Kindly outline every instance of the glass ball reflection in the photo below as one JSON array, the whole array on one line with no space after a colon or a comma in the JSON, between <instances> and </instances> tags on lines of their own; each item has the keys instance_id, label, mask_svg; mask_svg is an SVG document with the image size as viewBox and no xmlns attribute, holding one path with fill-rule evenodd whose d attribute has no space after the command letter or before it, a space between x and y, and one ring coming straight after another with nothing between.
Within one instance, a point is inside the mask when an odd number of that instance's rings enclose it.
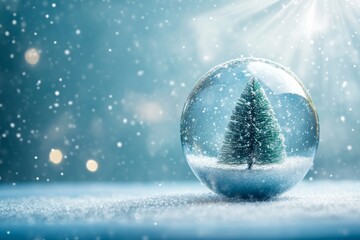
<instances>
[{"instance_id":1,"label":"glass ball reflection","mask_svg":"<svg viewBox=\"0 0 360 240\"><path fill-rule=\"evenodd\" d=\"M215 67L202 77L191 92L185 104L181 119L181 140L184 153L191 168L198 179L215 192L230 197L251 198L260 199L269 198L287 191L302 180L312 165L319 141L319 127L318 116L311 98L297 77L279 64L264 59L250 58L241 58L224 63ZM253 113L263 102L268 108L262 107L260 112L269 112L265 115L273 120L265 121L258 114ZM257 92L250 87L257 87ZM270 135L275 137L266 140ZM256 94L260 96L261 101Z\"/></svg>"}]
</instances>

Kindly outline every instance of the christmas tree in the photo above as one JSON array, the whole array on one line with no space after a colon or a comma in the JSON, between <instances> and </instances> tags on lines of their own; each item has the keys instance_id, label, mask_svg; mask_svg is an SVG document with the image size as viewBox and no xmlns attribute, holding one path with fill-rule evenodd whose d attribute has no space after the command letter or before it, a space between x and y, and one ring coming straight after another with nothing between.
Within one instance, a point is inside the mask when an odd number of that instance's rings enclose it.
<instances>
[{"instance_id":1,"label":"christmas tree","mask_svg":"<svg viewBox=\"0 0 360 240\"><path fill-rule=\"evenodd\" d=\"M278 162L286 157L284 138L270 102L265 93L259 81L253 77L246 85L243 92L237 102L232 114L230 122L227 127L223 144L220 151L219 157L221 163L237 165L238 164L248 164L248 169L252 168L253 164L265 164Z\"/></svg>"}]
</instances>

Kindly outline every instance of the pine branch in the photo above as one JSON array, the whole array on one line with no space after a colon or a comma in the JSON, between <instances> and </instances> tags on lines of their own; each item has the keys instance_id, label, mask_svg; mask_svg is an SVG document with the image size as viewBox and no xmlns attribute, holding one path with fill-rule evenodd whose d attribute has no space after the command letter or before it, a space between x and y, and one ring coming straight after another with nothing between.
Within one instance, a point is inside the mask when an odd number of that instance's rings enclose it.
<instances>
[{"instance_id":1,"label":"pine branch","mask_svg":"<svg viewBox=\"0 0 360 240\"><path fill-rule=\"evenodd\" d=\"M260 83L256 78L252 77L246 85L243 92L237 102L233 112L225 134L223 145L220 150L219 158L221 163L236 165L243 164L247 164L250 170L254 164L266 164L280 161L286 157L284 138L272 107Z\"/></svg>"}]
</instances>

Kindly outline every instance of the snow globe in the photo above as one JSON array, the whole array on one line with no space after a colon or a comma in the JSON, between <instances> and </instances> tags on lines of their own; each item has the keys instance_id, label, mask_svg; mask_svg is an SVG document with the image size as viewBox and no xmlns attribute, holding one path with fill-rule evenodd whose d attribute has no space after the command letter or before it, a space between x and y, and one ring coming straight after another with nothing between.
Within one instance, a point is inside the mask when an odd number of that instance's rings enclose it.
<instances>
[{"instance_id":1,"label":"snow globe","mask_svg":"<svg viewBox=\"0 0 360 240\"><path fill-rule=\"evenodd\" d=\"M311 167L319 142L319 125L318 116L311 98L296 75L279 64L264 59L252 58L242 58L229 61L214 67L200 79L191 92L186 102L182 113L180 130L182 147L187 160L192 170L199 180L216 193L230 197L235 197L249 199L266 199L280 194L290 189L303 179Z\"/></svg>"}]
</instances>

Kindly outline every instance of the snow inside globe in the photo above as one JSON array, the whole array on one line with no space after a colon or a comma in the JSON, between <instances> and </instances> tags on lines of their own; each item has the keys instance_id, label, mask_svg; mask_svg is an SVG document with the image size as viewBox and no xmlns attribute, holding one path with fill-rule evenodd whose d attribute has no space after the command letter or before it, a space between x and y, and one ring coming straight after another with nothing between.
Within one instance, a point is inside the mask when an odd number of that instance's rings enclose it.
<instances>
[{"instance_id":1,"label":"snow inside globe","mask_svg":"<svg viewBox=\"0 0 360 240\"><path fill-rule=\"evenodd\" d=\"M213 191L225 196L252 199L266 199L280 194L290 189L303 179L311 167L319 142L319 127L318 116L311 98L297 77L293 73L276 63L264 59L248 58L240 58L218 65L212 69L200 79L190 94L185 104L181 119L181 140L184 153L191 168L199 180Z\"/></svg>"}]
</instances>

